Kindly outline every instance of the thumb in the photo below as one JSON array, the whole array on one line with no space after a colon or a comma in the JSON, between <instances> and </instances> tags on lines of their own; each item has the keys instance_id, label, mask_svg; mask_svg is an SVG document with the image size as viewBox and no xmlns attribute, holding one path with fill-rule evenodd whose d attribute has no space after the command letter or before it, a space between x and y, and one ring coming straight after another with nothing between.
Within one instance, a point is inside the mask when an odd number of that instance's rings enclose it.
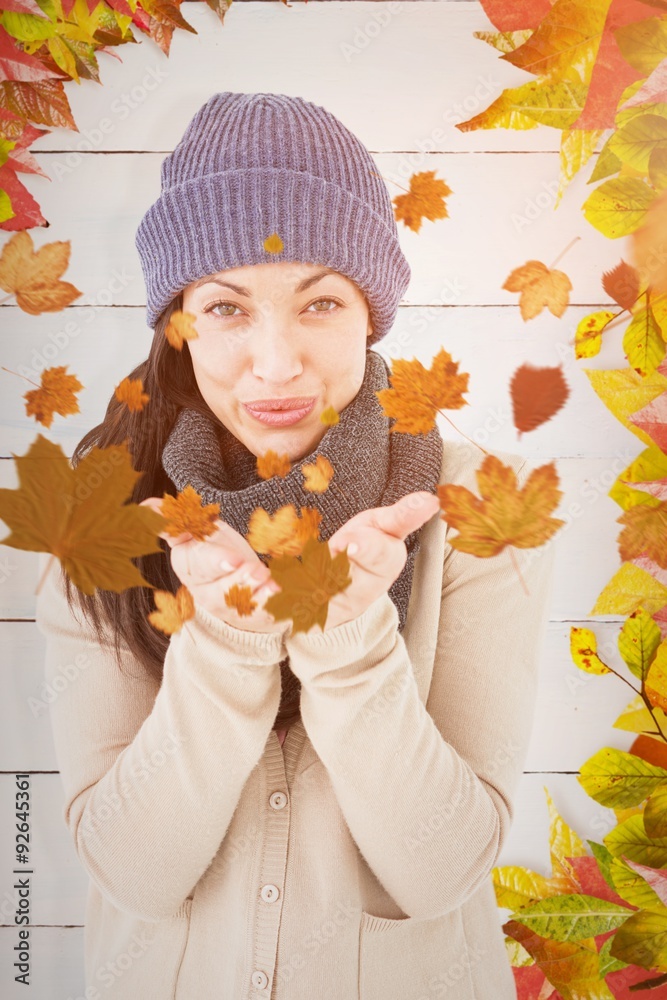
<instances>
[{"instance_id":1,"label":"thumb","mask_svg":"<svg viewBox=\"0 0 667 1000\"><path fill-rule=\"evenodd\" d=\"M427 491L416 491L401 498L393 504L387 507L374 508L376 526L387 533L403 540L411 533L419 528L440 509L440 502L438 496Z\"/></svg>"}]
</instances>

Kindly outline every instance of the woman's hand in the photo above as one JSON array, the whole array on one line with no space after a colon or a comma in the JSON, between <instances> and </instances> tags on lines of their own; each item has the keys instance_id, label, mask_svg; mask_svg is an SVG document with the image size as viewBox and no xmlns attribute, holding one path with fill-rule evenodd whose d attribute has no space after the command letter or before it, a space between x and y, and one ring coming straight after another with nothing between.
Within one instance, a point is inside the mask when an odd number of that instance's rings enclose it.
<instances>
[{"instance_id":1,"label":"woman's hand","mask_svg":"<svg viewBox=\"0 0 667 1000\"><path fill-rule=\"evenodd\" d=\"M360 615L382 594L388 591L403 569L407 558L407 549L403 540L428 520L441 508L438 496L427 491L417 491L403 497L392 505L365 510L351 518L329 539L329 547L332 557L352 543L357 546L357 550L348 553L352 583L342 592L330 599L325 627L325 631Z\"/></svg>"},{"instance_id":2,"label":"woman's hand","mask_svg":"<svg viewBox=\"0 0 667 1000\"><path fill-rule=\"evenodd\" d=\"M270 595L281 588L270 578L270 572L244 537L224 521L218 519L215 532L201 540L196 540L188 531L173 537L163 531L158 535L171 545L171 561L174 572L191 593L195 601L216 617L237 628L248 631L285 632L291 623L287 620L277 621L261 607ZM242 616L225 602L224 594L235 584L250 586L253 598L258 604L250 616ZM139 503L161 513L161 498L151 497Z\"/></svg>"}]
</instances>

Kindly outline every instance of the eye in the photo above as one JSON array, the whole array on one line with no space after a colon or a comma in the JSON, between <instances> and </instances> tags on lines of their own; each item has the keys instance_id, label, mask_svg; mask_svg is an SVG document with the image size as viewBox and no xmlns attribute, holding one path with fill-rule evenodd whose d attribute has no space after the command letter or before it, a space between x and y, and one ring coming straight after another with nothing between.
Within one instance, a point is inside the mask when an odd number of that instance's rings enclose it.
<instances>
[{"instance_id":1,"label":"eye","mask_svg":"<svg viewBox=\"0 0 667 1000\"><path fill-rule=\"evenodd\" d=\"M340 305L339 301L332 298L325 297L316 300L309 305L315 306L319 303L324 303L328 302L333 303L334 306L338 306ZM335 309L328 309L324 310L320 309L314 311L324 313L331 313L335 311ZM310 309L310 306L307 308Z\"/></svg>"},{"instance_id":2,"label":"eye","mask_svg":"<svg viewBox=\"0 0 667 1000\"><path fill-rule=\"evenodd\" d=\"M236 304L222 300L217 300L206 307L203 311L206 314L210 313L219 306L227 306L233 309L237 309L239 308ZM229 317L233 315L232 313L221 314L215 313L218 318Z\"/></svg>"}]
</instances>

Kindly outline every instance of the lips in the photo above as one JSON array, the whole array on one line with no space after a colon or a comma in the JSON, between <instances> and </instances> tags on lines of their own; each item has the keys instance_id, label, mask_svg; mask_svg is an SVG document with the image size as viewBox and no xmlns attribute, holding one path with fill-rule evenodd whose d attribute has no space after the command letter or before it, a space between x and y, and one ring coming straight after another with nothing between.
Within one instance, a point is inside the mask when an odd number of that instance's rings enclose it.
<instances>
[{"instance_id":1,"label":"lips","mask_svg":"<svg viewBox=\"0 0 667 1000\"><path fill-rule=\"evenodd\" d=\"M263 403L261 410L258 405L251 407L247 404L244 405L248 413L263 424L277 427L288 426L296 423L306 417L312 410L315 404L315 397L304 405L298 405L282 409L278 409L267 403Z\"/></svg>"},{"instance_id":2,"label":"lips","mask_svg":"<svg viewBox=\"0 0 667 1000\"><path fill-rule=\"evenodd\" d=\"M310 406L314 401L314 397L287 397L283 399L277 398L273 399L259 400L244 404L249 410L265 412L279 410L303 409Z\"/></svg>"}]
</instances>

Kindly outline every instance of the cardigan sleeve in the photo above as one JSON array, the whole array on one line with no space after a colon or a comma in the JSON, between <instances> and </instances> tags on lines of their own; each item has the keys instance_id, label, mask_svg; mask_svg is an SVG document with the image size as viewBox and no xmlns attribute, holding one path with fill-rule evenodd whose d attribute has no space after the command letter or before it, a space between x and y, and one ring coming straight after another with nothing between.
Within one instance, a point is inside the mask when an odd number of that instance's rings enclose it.
<instances>
[{"instance_id":1,"label":"cardigan sleeve","mask_svg":"<svg viewBox=\"0 0 667 1000\"><path fill-rule=\"evenodd\" d=\"M552 579L553 546L515 551L528 592L524 591L506 548L493 557L477 557L454 548L446 541L437 640L432 678L426 705L421 701L406 647L398 628L398 612L387 592L379 597L361 616L327 630L285 636L292 667L302 681L301 710L305 730L327 770L350 832L369 867L406 916L429 919L459 907L491 873L513 819L513 798L523 767L532 730L539 653ZM523 461L516 478L522 487L531 468Z\"/></svg>"},{"instance_id":2,"label":"cardigan sleeve","mask_svg":"<svg viewBox=\"0 0 667 1000\"><path fill-rule=\"evenodd\" d=\"M164 662L162 683L152 679L124 643L122 671L115 658L112 640L101 645L76 604L77 619L68 607L58 561L54 560L37 599L37 627L46 636L45 677L52 690L60 692L50 706L51 723L65 797L64 816L80 860L97 887L120 909L151 922L169 916L183 903L211 862L227 830L247 778L261 756L281 699L279 662L284 654L282 634L246 631L230 626L197 604L195 616L170 638ZM40 577L46 559L40 556Z\"/></svg>"}]
</instances>

